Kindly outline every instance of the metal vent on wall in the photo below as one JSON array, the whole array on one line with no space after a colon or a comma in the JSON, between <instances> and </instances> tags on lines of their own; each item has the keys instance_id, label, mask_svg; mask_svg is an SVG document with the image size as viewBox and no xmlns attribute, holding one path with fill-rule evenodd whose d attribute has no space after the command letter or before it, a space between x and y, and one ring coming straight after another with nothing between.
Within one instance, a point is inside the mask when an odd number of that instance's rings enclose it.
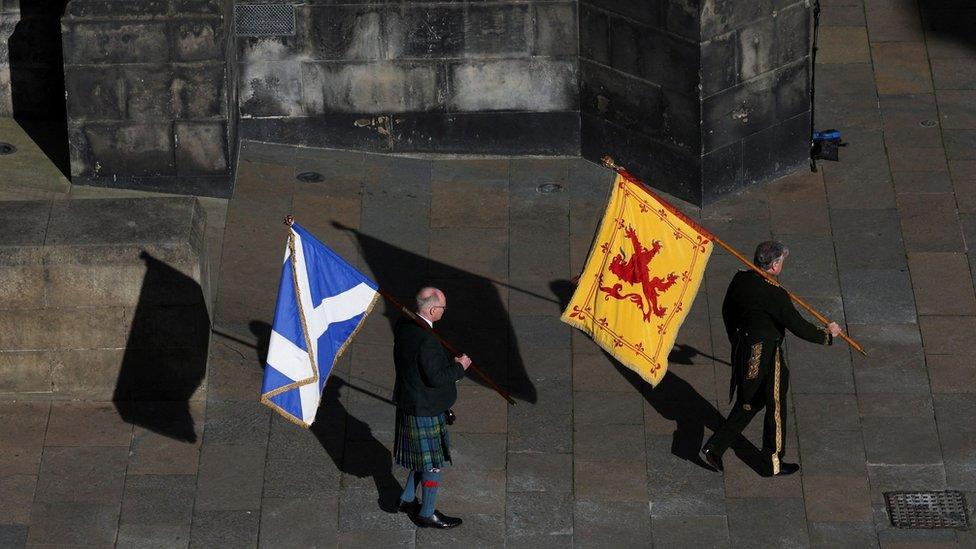
<instances>
[{"instance_id":1,"label":"metal vent on wall","mask_svg":"<svg viewBox=\"0 0 976 549\"><path fill-rule=\"evenodd\" d=\"M884 495L892 525L897 528L923 529L948 528L967 529L969 525L968 511L963 493L958 491L933 491L929 492L885 492Z\"/></svg>"},{"instance_id":2,"label":"metal vent on wall","mask_svg":"<svg viewBox=\"0 0 976 549\"><path fill-rule=\"evenodd\" d=\"M271 36L294 35L296 22L294 5L286 4L236 4L235 8L236 36Z\"/></svg>"}]
</instances>

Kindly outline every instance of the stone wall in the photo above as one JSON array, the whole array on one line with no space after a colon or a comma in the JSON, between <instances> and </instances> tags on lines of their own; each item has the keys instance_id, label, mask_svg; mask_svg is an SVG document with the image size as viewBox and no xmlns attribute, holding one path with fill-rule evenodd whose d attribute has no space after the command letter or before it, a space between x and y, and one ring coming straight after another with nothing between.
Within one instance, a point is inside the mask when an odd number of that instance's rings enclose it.
<instances>
[{"instance_id":1,"label":"stone wall","mask_svg":"<svg viewBox=\"0 0 976 549\"><path fill-rule=\"evenodd\" d=\"M202 398L209 338L208 281L205 238L205 214L195 197L175 198L111 199L0 202L0 394L25 396L32 393L67 398L184 402Z\"/></svg>"},{"instance_id":2,"label":"stone wall","mask_svg":"<svg viewBox=\"0 0 976 549\"><path fill-rule=\"evenodd\" d=\"M72 181L76 184L123 187L212 196L229 196L232 188L232 168L236 151L235 120L229 104L228 75L227 21L232 7L232 0L71 0L62 19L65 81Z\"/></svg>"},{"instance_id":3,"label":"stone wall","mask_svg":"<svg viewBox=\"0 0 976 549\"><path fill-rule=\"evenodd\" d=\"M242 137L282 143L393 152L403 151L538 154L577 154L579 141L576 0L511 2L483 1L389 3L377 1L340 3L311 1L297 5L295 36L255 36L238 38L239 98Z\"/></svg>"},{"instance_id":4,"label":"stone wall","mask_svg":"<svg viewBox=\"0 0 976 549\"><path fill-rule=\"evenodd\" d=\"M604 154L611 154L618 162L657 187L696 203L707 202L752 183L769 180L795 170L808 160L810 140L809 54L812 14L806 1L786 0L660 0L640 3L615 0L580 0L580 55L582 154L595 162Z\"/></svg>"}]
</instances>

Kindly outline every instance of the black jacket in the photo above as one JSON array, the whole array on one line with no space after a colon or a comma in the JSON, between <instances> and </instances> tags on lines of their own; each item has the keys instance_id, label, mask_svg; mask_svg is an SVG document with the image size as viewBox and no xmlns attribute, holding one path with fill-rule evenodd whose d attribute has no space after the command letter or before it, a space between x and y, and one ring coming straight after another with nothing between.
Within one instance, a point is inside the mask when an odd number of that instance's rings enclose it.
<instances>
[{"instance_id":1,"label":"black jacket","mask_svg":"<svg viewBox=\"0 0 976 549\"><path fill-rule=\"evenodd\" d=\"M401 318L394 327L394 356L396 375L394 399L399 410L403 413L416 416L435 416L448 410L455 402L457 398L456 382L462 378L465 372L462 366L455 362L434 336L409 319Z\"/></svg>"}]
</instances>

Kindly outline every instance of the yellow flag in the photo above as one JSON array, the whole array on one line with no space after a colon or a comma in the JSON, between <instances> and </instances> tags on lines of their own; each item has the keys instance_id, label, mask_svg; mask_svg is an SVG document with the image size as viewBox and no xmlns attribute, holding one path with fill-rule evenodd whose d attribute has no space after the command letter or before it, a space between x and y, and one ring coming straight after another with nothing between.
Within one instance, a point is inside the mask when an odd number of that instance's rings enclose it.
<instances>
[{"instance_id":1,"label":"yellow flag","mask_svg":"<svg viewBox=\"0 0 976 549\"><path fill-rule=\"evenodd\" d=\"M561 318L565 322L587 333L604 349L654 386L663 378L667 368L667 360L680 327L692 305L703 277L704 270L713 248L710 234L628 174L619 174L615 181L608 205L576 290Z\"/></svg>"}]
</instances>

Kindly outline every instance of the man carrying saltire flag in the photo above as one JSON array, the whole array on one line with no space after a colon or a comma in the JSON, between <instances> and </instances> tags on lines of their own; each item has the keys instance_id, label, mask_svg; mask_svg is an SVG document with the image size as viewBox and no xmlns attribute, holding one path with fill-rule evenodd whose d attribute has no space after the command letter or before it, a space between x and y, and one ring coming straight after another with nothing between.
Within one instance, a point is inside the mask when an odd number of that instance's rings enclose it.
<instances>
[{"instance_id":1,"label":"man carrying saltire flag","mask_svg":"<svg viewBox=\"0 0 976 549\"><path fill-rule=\"evenodd\" d=\"M705 267L713 248L710 234L636 180L625 174L619 174L614 183L608 205L576 290L561 318L565 322L587 333L605 350L652 385L657 385L666 373L668 357L680 327L692 305L702 280Z\"/></svg>"},{"instance_id":2,"label":"man carrying saltire flag","mask_svg":"<svg viewBox=\"0 0 976 549\"><path fill-rule=\"evenodd\" d=\"M323 390L334 365L360 327L379 296L377 284L358 271L289 217L285 220L290 226L260 400L293 423L308 428L314 420Z\"/></svg>"}]
</instances>

